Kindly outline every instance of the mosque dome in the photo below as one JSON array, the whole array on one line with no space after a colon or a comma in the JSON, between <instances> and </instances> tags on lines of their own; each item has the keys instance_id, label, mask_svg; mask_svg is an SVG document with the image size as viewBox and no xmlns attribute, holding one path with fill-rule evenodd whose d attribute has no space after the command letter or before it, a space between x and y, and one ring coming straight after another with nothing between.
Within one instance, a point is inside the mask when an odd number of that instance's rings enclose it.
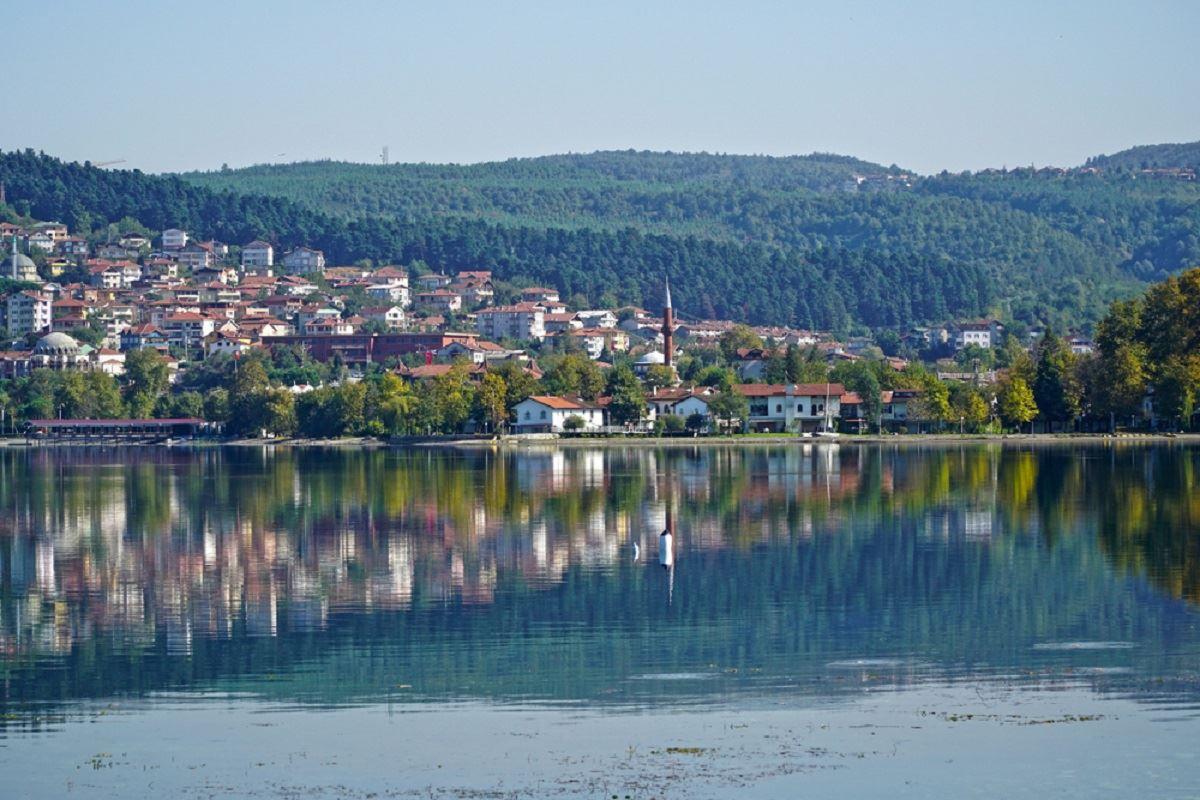
<instances>
[{"instance_id":1,"label":"mosque dome","mask_svg":"<svg viewBox=\"0 0 1200 800\"><path fill-rule=\"evenodd\" d=\"M14 256L17 269L20 270L32 269L36 270L35 262L28 256L24 254L18 253ZM10 267L12 263L10 260Z\"/></svg>"},{"instance_id":2,"label":"mosque dome","mask_svg":"<svg viewBox=\"0 0 1200 800\"><path fill-rule=\"evenodd\" d=\"M79 343L72 337L62 332L52 332L38 340L34 349L35 354L53 356L73 356L79 353L80 347Z\"/></svg>"},{"instance_id":3,"label":"mosque dome","mask_svg":"<svg viewBox=\"0 0 1200 800\"><path fill-rule=\"evenodd\" d=\"M665 358L664 354L658 351L650 351L639 358L635 363L638 365L650 366L651 365L661 365L665 364Z\"/></svg>"}]
</instances>

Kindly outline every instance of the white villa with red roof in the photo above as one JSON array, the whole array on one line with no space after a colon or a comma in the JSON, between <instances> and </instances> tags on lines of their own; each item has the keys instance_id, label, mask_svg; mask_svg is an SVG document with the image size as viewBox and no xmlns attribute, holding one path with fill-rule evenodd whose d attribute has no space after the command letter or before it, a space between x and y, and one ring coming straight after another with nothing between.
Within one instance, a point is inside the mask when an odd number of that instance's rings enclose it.
<instances>
[{"instance_id":1,"label":"white villa with red roof","mask_svg":"<svg viewBox=\"0 0 1200 800\"><path fill-rule=\"evenodd\" d=\"M841 383L820 383L816 384L740 384L733 388L749 401L749 418L747 422L751 430L761 432L811 432L826 428L833 429L840 415L840 400L846 389Z\"/></svg>"},{"instance_id":2,"label":"white villa with red roof","mask_svg":"<svg viewBox=\"0 0 1200 800\"><path fill-rule=\"evenodd\" d=\"M554 396L534 395L517 404L514 408L513 430L518 433L560 433L567 429L566 422L570 417L578 417L583 420L583 426L580 430L585 432L602 430L604 423L604 411L600 406L580 400Z\"/></svg>"}]
</instances>

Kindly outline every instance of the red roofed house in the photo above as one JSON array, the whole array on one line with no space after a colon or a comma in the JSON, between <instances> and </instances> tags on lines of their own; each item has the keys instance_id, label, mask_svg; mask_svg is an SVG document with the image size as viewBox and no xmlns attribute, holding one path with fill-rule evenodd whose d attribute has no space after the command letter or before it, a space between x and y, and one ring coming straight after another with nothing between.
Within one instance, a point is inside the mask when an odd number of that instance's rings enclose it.
<instances>
[{"instance_id":1,"label":"red roofed house","mask_svg":"<svg viewBox=\"0 0 1200 800\"><path fill-rule=\"evenodd\" d=\"M746 397L750 408L747 424L751 430L759 432L810 432L825 429L833 429L840 414L840 400L845 391L843 384L833 383L813 384L740 384L734 386L734 390Z\"/></svg>"},{"instance_id":2,"label":"red roofed house","mask_svg":"<svg viewBox=\"0 0 1200 800\"><path fill-rule=\"evenodd\" d=\"M558 433L568 430L567 420L574 416L583 420L581 431L600 431L604 425L604 410L598 405L581 400L554 396L536 395L519 402L514 408L513 431L519 433Z\"/></svg>"}]
</instances>

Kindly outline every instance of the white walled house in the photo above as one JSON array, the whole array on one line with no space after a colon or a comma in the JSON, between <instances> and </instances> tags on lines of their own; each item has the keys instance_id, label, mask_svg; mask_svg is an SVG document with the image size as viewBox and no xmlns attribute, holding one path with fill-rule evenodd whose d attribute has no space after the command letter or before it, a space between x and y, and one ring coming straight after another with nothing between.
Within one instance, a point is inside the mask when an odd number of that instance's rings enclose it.
<instances>
[{"instance_id":1,"label":"white walled house","mask_svg":"<svg viewBox=\"0 0 1200 800\"><path fill-rule=\"evenodd\" d=\"M361 314L366 320L375 321L383 324L388 330L397 331L403 328L406 320L404 310L398 305L384 305L386 306L365 307L361 310Z\"/></svg>"},{"instance_id":2,"label":"white walled house","mask_svg":"<svg viewBox=\"0 0 1200 800\"><path fill-rule=\"evenodd\" d=\"M38 332L49 329L52 321L52 297L33 291L24 291L10 295L7 299L5 321L9 336L21 336L33 332Z\"/></svg>"},{"instance_id":3,"label":"white walled house","mask_svg":"<svg viewBox=\"0 0 1200 800\"><path fill-rule=\"evenodd\" d=\"M545 338L544 311L540 305L529 303L520 303L512 306L501 306L482 309L476 313L477 327L482 336L495 341L503 339L528 340L533 339L540 340Z\"/></svg>"},{"instance_id":4,"label":"white walled house","mask_svg":"<svg viewBox=\"0 0 1200 800\"><path fill-rule=\"evenodd\" d=\"M1000 344L999 338L1003 328L998 322L988 320L979 322L961 323L955 327L953 343L955 350L961 350L968 346L974 345L985 349L989 349Z\"/></svg>"},{"instance_id":5,"label":"white walled house","mask_svg":"<svg viewBox=\"0 0 1200 800\"><path fill-rule=\"evenodd\" d=\"M513 431L519 433L562 433L565 429L566 421L573 416L581 418L584 424L580 431L589 432L602 430L604 423L604 412L600 407L581 401L555 396L532 396L514 406Z\"/></svg>"},{"instance_id":6,"label":"white walled house","mask_svg":"<svg viewBox=\"0 0 1200 800\"><path fill-rule=\"evenodd\" d=\"M749 418L746 422L750 430L761 432L809 432L821 430L827 423L830 430L834 429L840 416L840 399L845 392L844 385L836 383L821 384L742 384L734 386L734 390L743 395L749 403Z\"/></svg>"},{"instance_id":7,"label":"white walled house","mask_svg":"<svg viewBox=\"0 0 1200 800\"><path fill-rule=\"evenodd\" d=\"M647 418L652 421L660 417L671 416L678 416L686 419L693 414L699 414L707 419L710 415L708 400L710 396L703 391L688 389L660 389L646 396L647 406Z\"/></svg>"},{"instance_id":8,"label":"white walled house","mask_svg":"<svg viewBox=\"0 0 1200 800\"><path fill-rule=\"evenodd\" d=\"M584 328L616 328L618 319L615 313L609 310L583 310L576 312L576 318L581 321Z\"/></svg>"},{"instance_id":9,"label":"white walled house","mask_svg":"<svg viewBox=\"0 0 1200 800\"><path fill-rule=\"evenodd\" d=\"M188 235L186 231L179 229L171 228L163 231L162 236L162 247L166 250L177 250L183 248L188 243Z\"/></svg>"},{"instance_id":10,"label":"white walled house","mask_svg":"<svg viewBox=\"0 0 1200 800\"><path fill-rule=\"evenodd\" d=\"M243 247L241 255L241 263L243 267L262 268L274 266L274 248L268 243L260 240L256 240Z\"/></svg>"},{"instance_id":11,"label":"white walled house","mask_svg":"<svg viewBox=\"0 0 1200 800\"><path fill-rule=\"evenodd\" d=\"M177 257L178 262L193 270L202 270L211 267L215 260L211 245L206 243L192 242L179 250Z\"/></svg>"},{"instance_id":12,"label":"white walled house","mask_svg":"<svg viewBox=\"0 0 1200 800\"><path fill-rule=\"evenodd\" d=\"M402 308L410 305L410 292L406 281L401 281L397 279L391 279L381 282L374 282L366 289L366 293L372 298L380 301L399 304Z\"/></svg>"},{"instance_id":13,"label":"white walled house","mask_svg":"<svg viewBox=\"0 0 1200 800\"><path fill-rule=\"evenodd\" d=\"M326 260L323 251L301 246L284 255L282 263L288 271L296 273L309 273L319 271L325 268Z\"/></svg>"}]
</instances>

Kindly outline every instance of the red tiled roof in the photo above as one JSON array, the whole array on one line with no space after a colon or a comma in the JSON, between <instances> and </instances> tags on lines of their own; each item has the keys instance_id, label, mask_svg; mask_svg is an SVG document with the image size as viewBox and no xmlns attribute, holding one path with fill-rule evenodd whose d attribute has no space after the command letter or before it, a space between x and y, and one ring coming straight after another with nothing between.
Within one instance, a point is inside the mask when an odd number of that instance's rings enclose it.
<instances>
[{"instance_id":1,"label":"red tiled roof","mask_svg":"<svg viewBox=\"0 0 1200 800\"><path fill-rule=\"evenodd\" d=\"M735 391L747 397L765 397L784 396L788 394L789 386L784 384L738 384L733 387ZM797 384L791 387L793 396L823 396L827 394L839 397L845 393L845 388L841 383Z\"/></svg>"},{"instance_id":2,"label":"red tiled roof","mask_svg":"<svg viewBox=\"0 0 1200 800\"><path fill-rule=\"evenodd\" d=\"M558 396L536 395L527 398L557 410L580 410L594 407L593 405L580 401Z\"/></svg>"}]
</instances>

